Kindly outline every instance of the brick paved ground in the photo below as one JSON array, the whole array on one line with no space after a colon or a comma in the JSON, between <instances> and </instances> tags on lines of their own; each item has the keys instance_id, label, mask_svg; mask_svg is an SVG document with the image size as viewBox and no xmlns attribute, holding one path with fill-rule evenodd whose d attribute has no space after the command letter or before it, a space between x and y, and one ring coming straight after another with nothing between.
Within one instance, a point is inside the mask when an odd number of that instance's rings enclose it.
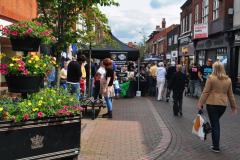
<instances>
[{"instance_id":1,"label":"brick paved ground","mask_svg":"<svg viewBox=\"0 0 240 160\"><path fill-rule=\"evenodd\" d=\"M229 107L227 110L221 120L221 148L222 152L218 154L212 153L209 149L211 142L211 138L209 134L207 142L200 141L197 137L193 136L191 132L192 126L192 122L196 114L196 105L197 101L193 99L189 98L184 98L183 109L183 118L173 116L172 105L166 102L158 102L152 98L152 102L153 102L159 114L169 129L172 135L172 140L167 151L162 154L158 159L161 160L201 160L205 159L212 160L240 160L240 113L235 116L231 116ZM239 101L239 97L237 97L239 106L240 105Z\"/></svg>"},{"instance_id":2,"label":"brick paved ground","mask_svg":"<svg viewBox=\"0 0 240 160\"><path fill-rule=\"evenodd\" d=\"M159 153L165 149L169 144L170 132L162 122L153 105L148 99L144 98L136 98L132 99L122 99L114 101L113 116L112 120L102 118L98 118L95 120L91 120L83 119L82 123L83 129L82 135L81 150L80 158L78 159L85 160L135 160L140 159L147 155L151 157L152 156L148 154L158 147ZM158 146L163 137L164 140L161 144L161 148ZM164 136L164 134L168 134L168 136ZM153 153L155 157L157 153ZM150 159L149 157L146 159Z\"/></svg>"}]
</instances>

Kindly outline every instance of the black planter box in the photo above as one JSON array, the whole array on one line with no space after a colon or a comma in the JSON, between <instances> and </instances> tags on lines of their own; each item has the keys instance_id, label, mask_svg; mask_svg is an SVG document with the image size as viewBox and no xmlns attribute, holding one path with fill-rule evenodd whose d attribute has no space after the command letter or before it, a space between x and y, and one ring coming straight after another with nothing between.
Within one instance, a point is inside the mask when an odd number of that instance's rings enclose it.
<instances>
[{"instance_id":1,"label":"black planter box","mask_svg":"<svg viewBox=\"0 0 240 160\"><path fill-rule=\"evenodd\" d=\"M5 76L7 83L9 92L20 93L29 93L38 92L40 88L42 83L43 83L44 77L41 75L7 75Z\"/></svg>"},{"instance_id":2,"label":"black planter box","mask_svg":"<svg viewBox=\"0 0 240 160\"><path fill-rule=\"evenodd\" d=\"M27 160L60 159L73 159L77 157L80 151L80 145L81 123L81 116L67 118L66 120L58 118L54 118L42 120L36 120L18 123L6 122L0 122L0 145L1 143L0 152L0 159L5 160Z\"/></svg>"},{"instance_id":3,"label":"black planter box","mask_svg":"<svg viewBox=\"0 0 240 160\"><path fill-rule=\"evenodd\" d=\"M17 51L37 51L39 50L40 42L41 44L41 39L37 38L30 37L18 38L12 38L11 36L10 40L12 45L12 50Z\"/></svg>"}]
</instances>

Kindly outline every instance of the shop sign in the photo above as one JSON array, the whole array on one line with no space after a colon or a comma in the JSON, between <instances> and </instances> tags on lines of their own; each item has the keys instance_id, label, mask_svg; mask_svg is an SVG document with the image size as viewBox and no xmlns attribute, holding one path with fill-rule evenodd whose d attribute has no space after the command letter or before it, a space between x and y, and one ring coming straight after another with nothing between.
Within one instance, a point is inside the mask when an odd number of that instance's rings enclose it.
<instances>
[{"instance_id":1,"label":"shop sign","mask_svg":"<svg viewBox=\"0 0 240 160\"><path fill-rule=\"evenodd\" d=\"M176 51L172 51L171 53L171 57L174 58L178 57L178 52Z\"/></svg>"},{"instance_id":2,"label":"shop sign","mask_svg":"<svg viewBox=\"0 0 240 160\"><path fill-rule=\"evenodd\" d=\"M110 55L111 53L111 58L115 63L116 65L121 66L126 65L127 61L127 52L111 52Z\"/></svg>"},{"instance_id":3,"label":"shop sign","mask_svg":"<svg viewBox=\"0 0 240 160\"><path fill-rule=\"evenodd\" d=\"M12 22L1 19L0 20L0 37L3 37L2 32L2 30L4 27L12 24Z\"/></svg>"},{"instance_id":4,"label":"shop sign","mask_svg":"<svg viewBox=\"0 0 240 160\"><path fill-rule=\"evenodd\" d=\"M208 24L195 24L194 27L194 39L196 39L207 38L208 36Z\"/></svg>"}]
</instances>

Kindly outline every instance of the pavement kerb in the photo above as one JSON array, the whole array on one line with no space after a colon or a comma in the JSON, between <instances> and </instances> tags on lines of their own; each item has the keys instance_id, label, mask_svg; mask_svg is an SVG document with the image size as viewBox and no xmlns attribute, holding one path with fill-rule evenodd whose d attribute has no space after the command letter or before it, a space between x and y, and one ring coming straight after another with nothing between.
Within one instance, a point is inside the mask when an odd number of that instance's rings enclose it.
<instances>
[{"instance_id":1,"label":"pavement kerb","mask_svg":"<svg viewBox=\"0 0 240 160\"><path fill-rule=\"evenodd\" d=\"M164 122L161 117L158 113L153 104L150 100L146 98L146 100L148 104L148 106L152 113L154 117L157 122L157 123L161 130L162 134L161 140L160 141L156 148L152 151L141 158L139 159L142 160L154 160L156 159L162 154L166 151L170 144L172 139L172 135L170 131Z\"/></svg>"}]
</instances>

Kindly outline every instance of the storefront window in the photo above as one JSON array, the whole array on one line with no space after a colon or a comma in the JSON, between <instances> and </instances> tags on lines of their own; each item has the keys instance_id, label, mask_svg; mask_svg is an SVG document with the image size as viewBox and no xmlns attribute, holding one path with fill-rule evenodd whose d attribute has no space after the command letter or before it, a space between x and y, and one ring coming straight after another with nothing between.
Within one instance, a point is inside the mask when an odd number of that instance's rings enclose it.
<instances>
[{"instance_id":1,"label":"storefront window","mask_svg":"<svg viewBox=\"0 0 240 160\"><path fill-rule=\"evenodd\" d=\"M204 65L205 61L204 63L205 59L205 51L199 51L198 56L198 63L200 66Z\"/></svg>"},{"instance_id":2,"label":"storefront window","mask_svg":"<svg viewBox=\"0 0 240 160\"><path fill-rule=\"evenodd\" d=\"M217 50L217 60L219 60L224 66L226 70L227 67L227 49L225 48L220 48L218 49Z\"/></svg>"}]
</instances>

